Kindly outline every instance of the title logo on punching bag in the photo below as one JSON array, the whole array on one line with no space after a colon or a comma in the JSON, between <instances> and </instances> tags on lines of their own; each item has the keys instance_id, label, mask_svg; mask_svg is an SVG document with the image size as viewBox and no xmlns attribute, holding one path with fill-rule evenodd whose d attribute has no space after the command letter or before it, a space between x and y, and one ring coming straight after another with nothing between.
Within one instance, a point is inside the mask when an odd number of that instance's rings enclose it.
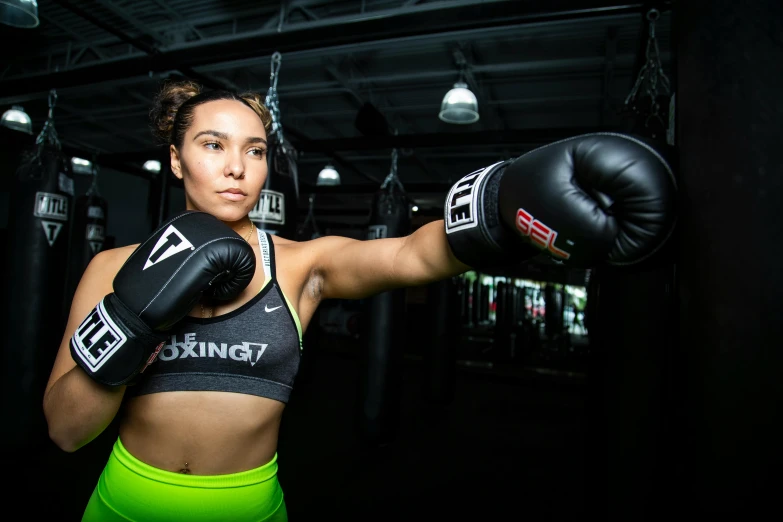
<instances>
[{"instance_id":1,"label":"title logo on punching bag","mask_svg":"<svg viewBox=\"0 0 783 522\"><path fill-rule=\"evenodd\" d=\"M42 226L49 245L52 247L64 225L60 221L67 221L68 217L68 199L64 196L59 194L44 192L37 192L36 197L34 211L34 216L41 219Z\"/></svg>"},{"instance_id":2,"label":"title logo on punching bag","mask_svg":"<svg viewBox=\"0 0 783 522\"><path fill-rule=\"evenodd\" d=\"M388 227L385 225L372 225L368 227L367 239L370 240L388 238Z\"/></svg>"},{"instance_id":3,"label":"title logo on punching bag","mask_svg":"<svg viewBox=\"0 0 783 522\"><path fill-rule=\"evenodd\" d=\"M252 221L285 225L285 198L283 193L269 190L262 190L260 197L254 208L249 213L249 217Z\"/></svg>"},{"instance_id":4,"label":"title logo on punching bag","mask_svg":"<svg viewBox=\"0 0 783 522\"><path fill-rule=\"evenodd\" d=\"M104 228L102 225L92 224L87 224L86 233L86 238L90 246L93 255L97 254L101 249L105 238L104 233Z\"/></svg>"},{"instance_id":5,"label":"title logo on punching bag","mask_svg":"<svg viewBox=\"0 0 783 522\"><path fill-rule=\"evenodd\" d=\"M482 183L489 173L494 171L494 167L503 162L499 162L490 166L467 175L458 181L450 190L446 198L445 213L445 225L447 234L475 227L478 223L477 215L479 190L476 190Z\"/></svg>"}]
</instances>

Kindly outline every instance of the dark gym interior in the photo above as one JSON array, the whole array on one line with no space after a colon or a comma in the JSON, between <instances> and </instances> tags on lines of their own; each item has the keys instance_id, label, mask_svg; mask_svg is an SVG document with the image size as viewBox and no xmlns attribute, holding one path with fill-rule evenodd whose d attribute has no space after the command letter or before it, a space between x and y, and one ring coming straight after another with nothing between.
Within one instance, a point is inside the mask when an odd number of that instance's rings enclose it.
<instances>
[{"instance_id":1,"label":"dark gym interior","mask_svg":"<svg viewBox=\"0 0 783 522\"><path fill-rule=\"evenodd\" d=\"M64 453L48 436L41 403L76 285L91 257L99 251L139 243L163 222L185 209L183 185L170 171L168 149L152 141L148 115L154 95L168 79L191 79L209 88L265 95L289 144L296 186L288 191L289 228L277 233L298 241L332 235L372 241L374 196L391 181L408 196L410 231L443 217L446 192L463 175L559 140L588 133L617 132L640 135L670 152L678 186L677 227L662 249L641 264L577 269L541 257L493 272L473 270L448 280L394 291L388 304L389 398L380 432L370 433L360 414L373 314L371 299L324 301L304 335L301 366L279 430L279 474L291 521L332 520L649 520L679 516L733 516L752 521L778 498L781 457L781 301L783 165L779 151L783 133L783 5L777 0L542 1L416 0L283 0L271 2L196 0L9 0L0 7L0 30L5 46L0 74L0 202L2 374L4 500L22 519L79 520L117 437L116 422L76 453ZM31 184L19 175L23 156L47 141L58 144L59 163ZM478 121L455 123L440 117L448 90L461 86L474 94ZM32 216L28 196L48 183L69 200L70 216ZM34 8L36 24L26 27L12 11Z\"/></svg>"}]
</instances>

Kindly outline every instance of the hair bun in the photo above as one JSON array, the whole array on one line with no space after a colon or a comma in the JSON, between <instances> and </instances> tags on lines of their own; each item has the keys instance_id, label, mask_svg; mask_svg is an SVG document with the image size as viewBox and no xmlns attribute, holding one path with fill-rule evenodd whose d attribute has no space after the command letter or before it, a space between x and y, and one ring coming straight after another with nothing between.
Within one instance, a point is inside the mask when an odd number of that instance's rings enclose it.
<instances>
[{"instance_id":1,"label":"hair bun","mask_svg":"<svg viewBox=\"0 0 783 522\"><path fill-rule=\"evenodd\" d=\"M196 82L187 81L166 82L161 90L155 97L150 113L151 128L153 136L160 142L168 145L171 141L175 118L180 107L189 99L201 93L201 88Z\"/></svg>"}]
</instances>

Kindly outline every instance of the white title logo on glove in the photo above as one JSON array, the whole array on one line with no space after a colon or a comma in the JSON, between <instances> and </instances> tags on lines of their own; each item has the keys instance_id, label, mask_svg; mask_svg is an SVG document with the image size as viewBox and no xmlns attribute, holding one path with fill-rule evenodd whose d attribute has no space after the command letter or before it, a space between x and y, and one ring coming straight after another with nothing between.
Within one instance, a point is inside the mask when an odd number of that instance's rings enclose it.
<instances>
[{"instance_id":1,"label":"white title logo on glove","mask_svg":"<svg viewBox=\"0 0 783 522\"><path fill-rule=\"evenodd\" d=\"M97 371L127 340L126 336L106 312L103 300L98 305L79 326L72 338L71 343L76 353L89 368L93 372Z\"/></svg>"},{"instance_id":2,"label":"white title logo on glove","mask_svg":"<svg viewBox=\"0 0 783 522\"><path fill-rule=\"evenodd\" d=\"M143 269L144 270L174 255L189 249L194 251L194 246L171 224L159 239L155 245L147 260Z\"/></svg>"},{"instance_id":3,"label":"white title logo on glove","mask_svg":"<svg viewBox=\"0 0 783 522\"><path fill-rule=\"evenodd\" d=\"M478 199L480 192L477 188L481 186L483 180L489 173L493 171L495 166L503 162L499 162L490 166L467 175L454 184L447 195L445 207L445 226L447 234L475 227L478 223L477 215Z\"/></svg>"}]
</instances>

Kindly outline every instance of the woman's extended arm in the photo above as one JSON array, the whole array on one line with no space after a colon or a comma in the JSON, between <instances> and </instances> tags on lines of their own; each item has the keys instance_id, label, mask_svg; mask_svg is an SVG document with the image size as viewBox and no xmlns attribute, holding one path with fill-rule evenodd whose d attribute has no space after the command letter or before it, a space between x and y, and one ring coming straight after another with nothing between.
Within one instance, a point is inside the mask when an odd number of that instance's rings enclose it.
<instances>
[{"instance_id":1,"label":"woman's extended arm","mask_svg":"<svg viewBox=\"0 0 783 522\"><path fill-rule=\"evenodd\" d=\"M470 269L455 258L448 244L443 221L439 220L424 225L407 237L361 241L343 237L329 236L308 242L314 261L314 273L321 281L321 299L337 298L358 299L395 288L420 285L451 277Z\"/></svg>"}]
</instances>

